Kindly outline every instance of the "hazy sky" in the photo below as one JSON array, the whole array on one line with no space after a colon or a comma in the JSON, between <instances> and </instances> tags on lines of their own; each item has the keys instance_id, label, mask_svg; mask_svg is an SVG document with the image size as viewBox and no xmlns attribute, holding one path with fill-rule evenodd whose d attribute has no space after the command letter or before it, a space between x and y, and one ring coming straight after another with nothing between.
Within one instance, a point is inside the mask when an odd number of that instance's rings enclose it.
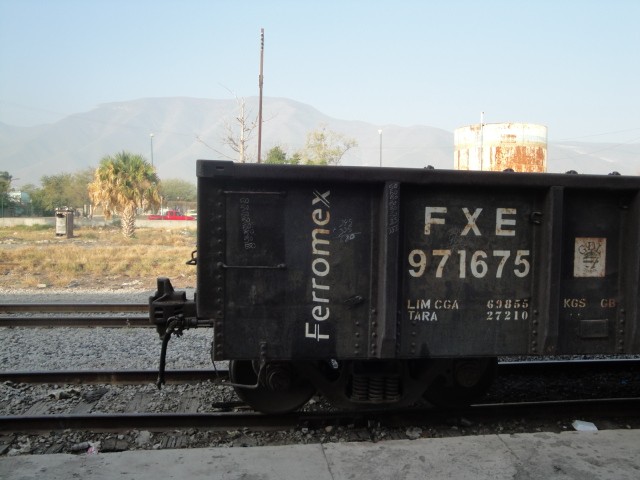
<instances>
[{"instance_id":1,"label":"hazy sky","mask_svg":"<svg viewBox=\"0 0 640 480\"><path fill-rule=\"evenodd\" d=\"M23 126L54 122L72 113L87 111L102 103L150 97L182 96L221 99L258 95L260 29L265 28L264 73L264 96L285 97L311 105L331 117L369 122L379 125L426 125L450 130L480 121L480 112L485 111L485 122L531 122L549 126L549 141L572 140L630 143L640 141L640 0L427 1L371 0L336 1L94 0L0 0L0 122Z\"/></svg>"}]
</instances>

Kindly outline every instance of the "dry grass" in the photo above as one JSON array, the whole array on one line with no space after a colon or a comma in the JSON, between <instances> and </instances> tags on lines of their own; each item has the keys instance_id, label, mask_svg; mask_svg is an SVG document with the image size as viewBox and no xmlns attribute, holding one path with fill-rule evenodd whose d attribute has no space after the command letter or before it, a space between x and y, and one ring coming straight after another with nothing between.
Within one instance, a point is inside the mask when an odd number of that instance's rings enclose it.
<instances>
[{"instance_id":1,"label":"dry grass","mask_svg":"<svg viewBox=\"0 0 640 480\"><path fill-rule=\"evenodd\" d=\"M76 287L89 288L112 288L131 287L152 289L155 285L157 276L168 276L177 288L195 287L196 267L185 264L195 249L196 235L194 230L137 229L135 239L125 239L116 228L94 228L86 227L74 229L74 238L56 237L54 227L13 227L0 229L0 289L21 288L41 288L45 285L54 288Z\"/></svg>"}]
</instances>

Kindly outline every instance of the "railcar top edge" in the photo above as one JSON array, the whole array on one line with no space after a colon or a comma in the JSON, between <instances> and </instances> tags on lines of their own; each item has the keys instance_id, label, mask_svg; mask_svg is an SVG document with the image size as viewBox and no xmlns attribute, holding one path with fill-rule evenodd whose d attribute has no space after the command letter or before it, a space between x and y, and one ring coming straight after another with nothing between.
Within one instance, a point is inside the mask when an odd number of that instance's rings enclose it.
<instances>
[{"instance_id":1,"label":"railcar top edge","mask_svg":"<svg viewBox=\"0 0 640 480\"><path fill-rule=\"evenodd\" d=\"M314 181L350 182L371 183L394 181L402 183L425 184L441 183L455 185L533 187L547 188L553 186L588 189L640 189L640 176L620 175L613 173L597 175L591 174L505 172L446 170L445 169L380 167L370 166L332 166L298 165L245 164L224 160L209 160L201 159L196 162L197 178L243 178Z\"/></svg>"}]
</instances>

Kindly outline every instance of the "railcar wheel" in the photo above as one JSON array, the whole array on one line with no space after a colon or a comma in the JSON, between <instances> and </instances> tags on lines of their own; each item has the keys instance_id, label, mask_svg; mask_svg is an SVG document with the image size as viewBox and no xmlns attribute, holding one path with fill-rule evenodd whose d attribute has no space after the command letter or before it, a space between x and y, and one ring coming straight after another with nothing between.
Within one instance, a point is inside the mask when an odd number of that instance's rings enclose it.
<instances>
[{"instance_id":1,"label":"railcar wheel","mask_svg":"<svg viewBox=\"0 0 640 480\"><path fill-rule=\"evenodd\" d=\"M437 366L444 367L442 372L427 389L423 395L426 400L437 407L459 407L468 405L484 396L495 378L497 367L497 357L489 358L465 358L450 360L436 360L436 362L447 362L447 364Z\"/></svg>"},{"instance_id":2,"label":"railcar wheel","mask_svg":"<svg viewBox=\"0 0 640 480\"><path fill-rule=\"evenodd\" d=\"M229 376L238 397L254 409L263 413L284 413L296 410L306 403L312 397L316 390L310 382L300 376L292 364L287 362L276 362L267 364L260 373L255 363L248 360L232 360L229 364ZM258 386L254 388L242 387L238 385Z\"/></svg>"}]
</instances>

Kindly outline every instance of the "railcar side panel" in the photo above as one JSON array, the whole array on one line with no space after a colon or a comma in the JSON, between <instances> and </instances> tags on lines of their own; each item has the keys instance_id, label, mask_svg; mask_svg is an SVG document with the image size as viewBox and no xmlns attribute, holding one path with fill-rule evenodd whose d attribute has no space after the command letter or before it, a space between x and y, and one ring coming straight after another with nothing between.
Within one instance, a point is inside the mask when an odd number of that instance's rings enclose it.
<instances>
[{"instance_id":1,"label":"railcar side panel","mask_svg":"<svg viewBox=\"0 0 640 480\"><path fill-rule=\"evenodd\" d=\"M622 191L603 191L569 190L565 193L563 222L564 228L561 249L561 280L558 343L557 350L563 354L608 353L625 352L625 337L627 327L624 320L625 304L629 301L624 288L624 277L625 263L632 260L624 246L633 217L629 208L633 199L633 193Z\"/></svg>"},{"instance_id":2,"label":"railcar side panel","mask_svg":"<svg viewBox=\"0 0 640 480\"><path fill-rule=\"evenodd\" d=\"M208 211L201 209L201 223L211 223L214 227L198 233L198 314L217 319L215 351L217 357L248 359L263 356L272 359L303 358L356 358L365 356L372 295L372 251L376 244L373 223L378 217L371 185L324 184L319 182L245 182L201 179L199 200L214 207Z\"/></svg>"},{"instance_id":3,"label":"railcar side panel","mask_svg":"<svg viewBox=\"0 0 640 480\"><path fill-rule=\"evenodd\" d=\"M422 356L501 355L528 351L529 328L532 317L533 277L534 266L538 261L534 234L539 225L540 200L537 191L518 191L503 189L438 187L424 188L418 185L403 189L403 272L401 312L402 320L402 355L407 357Z\"/></svg>"},{"instance_id":4,"label":"railcar side panel","mask_svg":"<svg viewBox=\"0 0 640 480\"><path fill-rule=\"evenodd\" d=\"M214 350L215 359L367 359L518 355L531 354L640 353L640 335L638 324L640 269L640 179L623 177L438 171L395 169L240 165L229 162L198 161L198 291L196 301L198 318L212 319L215 327Z\"/></svg>"}]
</instances>

